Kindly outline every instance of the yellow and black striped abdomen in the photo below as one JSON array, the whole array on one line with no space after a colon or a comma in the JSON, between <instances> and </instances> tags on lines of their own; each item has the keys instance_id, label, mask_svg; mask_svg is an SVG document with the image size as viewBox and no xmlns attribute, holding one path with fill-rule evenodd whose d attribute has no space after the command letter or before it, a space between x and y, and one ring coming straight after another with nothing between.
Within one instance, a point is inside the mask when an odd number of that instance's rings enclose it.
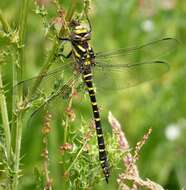
<instances>
[{"instance_id":1,"label":"yellow and black striped abdomen","mask_svg":"<svg viewBox=\"0 0 186 190\"><path fill-rule=\"evenodd\" d=\"M109 172L109 167L107 155L105 150L105 146L103 134L101 125L101 121L98 107L97 105L95 92L93 84L92 75L91 71L90 70L88 71L84 71L83 73L83 77L88 90L92 106L93 113L94 117L95 124L97 135L98 144L99 150L99 157L105 178L108 184Z\"/></svg>"},{"instance_id":2,"label":"yellow and black striped abdomen","mask_svg":"<svg viewBox=\"0 0 186 190\"><path fill-rule=\"evenodd\" d=\"M101 122L100 117L99 110L97 105L95 92L92 79L92 73L91 69L95 64L95 56L92 48L88 42L90 40L91 36L91 28L92 27L88 28L79 22L74 21L74 22L70 23L72 24L71 39L70 40L72 44L72 54L76 64L77 68L82 75L86 86L88 89L89 94L92 106L93 113L95 124L97 135L98 144L99 150L99 157L105 178L107 183L108 183L109 173L109 166L107 156L105 149L105 146L103 134L101 126ZM88 22L90 24L89 19Z\"/></svg>"}]
</instances>

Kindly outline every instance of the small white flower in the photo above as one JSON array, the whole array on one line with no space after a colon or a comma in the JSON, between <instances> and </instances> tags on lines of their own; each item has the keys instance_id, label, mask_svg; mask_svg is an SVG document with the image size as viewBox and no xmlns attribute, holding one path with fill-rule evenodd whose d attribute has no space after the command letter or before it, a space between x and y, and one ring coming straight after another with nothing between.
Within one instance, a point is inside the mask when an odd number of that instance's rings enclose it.
<instances>
[{"instance_id":1,"label":"small white flower","mask_svg":"<svg viewBox=\"0 0 186 190\"><path fill-rule=\"evenodd\" d=\"M154 29L154 25L152 21L150 20L146 20L142 23L142 27L145 32L150 32Z\"/></svg>"},{"instance_id":2,"label":"small white flower","mask_svg":"<svg viewBox=\"0 0 186 190\"><path fill-rule=\"evenodd\" d=\"M178 125L174 124L170 124L170 125L166 127L165 131L165 135L168 140L173 141L177 139L177 137L178 139L181 133L180 128Z\"/></svg>"}]
</instances>

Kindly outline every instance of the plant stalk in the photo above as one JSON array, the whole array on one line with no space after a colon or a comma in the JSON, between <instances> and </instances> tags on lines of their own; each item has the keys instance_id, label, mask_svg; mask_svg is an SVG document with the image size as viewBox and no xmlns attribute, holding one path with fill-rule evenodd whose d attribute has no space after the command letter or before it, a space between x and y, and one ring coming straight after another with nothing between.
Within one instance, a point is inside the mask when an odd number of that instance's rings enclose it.
<instances>
[{"instance_id":1,"label":"plant stalk","mask_svg":"<svg viewBox=\"0 0 186 190\"><path fill-rule=\"evenodd\" d=\"M7 21L4 17L2 13L2 10L0 10L0 21L2 25L2 27L5 33L9 33L11 30L9 25Z\"/></svg>"},{"instance_id":2,"label":"plant stalk","mask_svg":"<svg viewBox=\"0 0 186 190\"><path fill-rule=\"evenodd\" d=\"M13 96L13 113L15 113L13 119L13 128L15 128L15 146L14 155L15 153L14 162L14 169L13 167L14 172L13 177L12 188L13 190L17 190L18 188L19 181L20 163L21 142L22 139L23 121L22 115L23 117L22 111L20 111L16 113L16 109L20 110L19 107L21 105L23 98L23 88L19 87L18 89L18 87L14 89ZM13 63L13 85L17 84L17 82L22 81L24 68L25 60L24 61L24 56L25 44L24 46L25 40L25 36L27 21L28 8L29 0L22 0L22 5L20 14L19 29L19 44L17 44L17 63Z\"/></svg>"},{"instance_id":3,"label":"plant stalk","mask_svg":"<svg viewBox=\"0 0 186 190\"><path fill-rule=\"evenodd\" d=\"M7 160L9 164L10 166L11 146L11 138L9 122L7 106L6 99L3 88L2 73L1 68L1 64L0 66L0 104L2 119L3 126L5 137L5 141L6 147L5 145L6 151Z\"/></svg>"}]
</instances>

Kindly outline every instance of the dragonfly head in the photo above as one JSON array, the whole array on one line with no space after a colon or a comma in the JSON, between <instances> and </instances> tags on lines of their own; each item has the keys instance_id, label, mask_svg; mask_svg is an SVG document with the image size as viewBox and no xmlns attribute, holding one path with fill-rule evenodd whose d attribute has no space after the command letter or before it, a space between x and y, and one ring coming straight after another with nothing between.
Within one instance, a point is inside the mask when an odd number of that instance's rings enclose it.
<instances>
[{"instance_id":1,"label":"dragonfly head","mask_svg":"<svg viewBox=\"0 0 186 190\"><path fill-rule=\"evenodd\" d=\"M81 42L90 40L91 38L91 32L89 28L86 24L78 22L74 22L72 25L71 36L72 41L81 41Z\"/></svg>"}]
</instances>

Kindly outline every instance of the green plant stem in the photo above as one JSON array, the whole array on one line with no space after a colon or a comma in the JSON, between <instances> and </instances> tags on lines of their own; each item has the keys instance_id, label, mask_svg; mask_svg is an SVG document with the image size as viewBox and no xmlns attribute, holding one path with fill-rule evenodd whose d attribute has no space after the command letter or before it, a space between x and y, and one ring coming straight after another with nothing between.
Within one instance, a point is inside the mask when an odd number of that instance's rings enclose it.
<instances>
[{"instance_id":1,"label":"green plant stem","mask_svg":"<svg viewBox=\"0 0 186 190\"><path fill-rule=\"evenodd\" d=\"M11 31L10 27L8 23L4 17L2 13L2 10L0 10L0 21L2 25L3 29L5 33L9 33Z\"/></svg>"},{"instance_id":2,"label":"green plant stem","mask_svg":"<svg viewBox=\"0 0 186 190\"><path fill-rule=\"evenodd\" d=\"M22 80L23 73L24 67L24 52L25 46L24 44L25 40L25 36L27 21L28 6L29 0L22 0L22 5L20 14L19 31L19 43L17 49L18 57L17 55L18 62L13 64L13 82L14 84ZM14 119L13 123L13 127L15 127L15 148L14 152L15 156L14 161L14 173L12 183L12 188L13 190L17 190L18 188L19 174L20 168L19 170L20 164L20 156L21 146L22 134L23 126L22 111L18 111L14 116L13 119ZM23 96L23 88L16 88L13 93L13 113L14 113L16 108L20 106L19 104L21 104Z\"/></svg>"},{"instance_id":3,"label":"green plant stem","mask_svg":"<svg viewBox=\"0 0 186 190\"><path fill-rule=\"evenodd\" d=\"M75 158L71 164L66 171L68 173L73 166L74 164L75 163L82 152L87 143L87 140L85 140L85 141L81 148L77 154Z\"/></svg>"},{"instance_id":4,"label":"green plant stem","mask_svg":"<svg viewBox=\"0 0 186 190\"><path fill-rule=\"evenodd\" d=\"M20 160L20 152L21 148L22 132L22 127L23 129L22 120L22 115L23 114L19 113L16 119L17 119L16 124L16 134L15 139L16 137L15 153L14 168L14 172L13 181L12 185L13 185L12 189L15 190L19 189L18 188L19 174L20 168L19 170Z\"/></svg>"},{"instance_id":5,"label":"green plant stem","mask_svg":"<svg viewBox=\"0 0 186 190\"><path fill-rule=\"evenodd\" d=\"M77 4L77 0L71 0L71 6L69 8L66 18L67 21L70 21L72 18L76 8Z\"/></svg>"},{"instance_id":6,"label":"green plant stem","mask_svg":"<svg viewBox=\"0 0 186 190\"><path fill-rule=\"evenodd\" d=\"M1 65L0 66L0 103L2 119L3 127L5 136L5 140L6 146L5 145L6 151L7 160L10 167L10 162L11 158L10 160L11 150L11 138L9 122L7 107L6 99L4 94L2 78Z\"/></svg>"}]
</instances>

